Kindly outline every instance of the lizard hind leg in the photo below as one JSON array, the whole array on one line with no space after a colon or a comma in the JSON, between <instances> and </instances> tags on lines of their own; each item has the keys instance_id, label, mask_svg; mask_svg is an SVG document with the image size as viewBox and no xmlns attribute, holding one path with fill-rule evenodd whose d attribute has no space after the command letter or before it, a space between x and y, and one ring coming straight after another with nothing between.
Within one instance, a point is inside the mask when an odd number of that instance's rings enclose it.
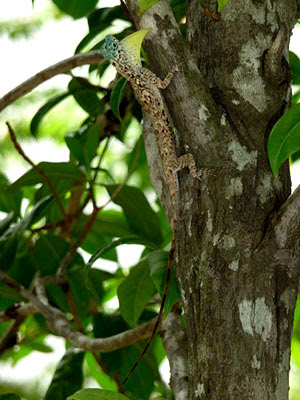
<instances>
[{"instance_id":1,"label":"lizard hind leg","mask_svg":"<svg viewBox=\"0 0 300 400\"><path fill-rule=\"evenodd\" d=\"M194 178L201 179L202 174L201 171L197 171L197 169L194 157L191 153L188 153L178 157L177 162L177 171L178 171L186 167L188 168L190 173Z\"/></svg>"}]
</instances>

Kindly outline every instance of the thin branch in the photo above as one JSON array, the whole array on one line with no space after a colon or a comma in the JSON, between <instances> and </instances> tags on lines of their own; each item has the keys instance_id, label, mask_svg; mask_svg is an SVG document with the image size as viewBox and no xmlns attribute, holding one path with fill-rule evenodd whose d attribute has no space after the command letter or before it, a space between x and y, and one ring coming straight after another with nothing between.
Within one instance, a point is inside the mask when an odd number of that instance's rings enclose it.
<instances>
[{"instance_id":1,"label":"thin branch","mask_svg":"<svg viewBox=\"0 0 300 400\"><path fill-rule=\"evenodd\" d=\"M25 161L33 167L44 180L49 187L59 207L63 217L66 218L66 215L64 209L57 193L50 180L46 174L38 165L34 164L32 160L27 156L17 141L15 134L9 122L5 122L8 128L11 140L14 145L15 148Z\"/></svg>"},{"instance_id":2,"label":"thin branch","mask_svg":"<svg viewBox=\"0 0 300 400\"><path fill-rule=\"evenodd\" d=\"M72 244L69 251L66 255L62 261L60 265L56 275L58 283L59 282L65 282L66 280L66 271L69 264L75 255L77 250L80 246L86 237L90 230L93 224L100 209L95 207L83 229L78 239L73 246Z\"/></svg>"},{"instance_id":3,"label":"thin branch","mask_svg":"<svg viewBox=\"0 0 300 400\"><path fill-rule=\"evenodd\" d=\"M25 317L32 314L36 313L39 311L30 303L24 303L26 304L19 305L15 305L11 307L10 307L3 312L0 312L0 323L8 321L13 319L17 319L19 317Z\"/></svg>"},{"instance_id":4,"label":"thin branch","mask_svg":"<svg viewBox=\"0 0 300 400\"><path fill-rule=\"evenodd\" d=\"M67 59L61 61L41 71L24 82L9 92L0 99L0 112L9 105L15 101L19 98L32 91L36 87L47 80L55 76L66 72L76 67L89 64L97 64L103 59L99 51L94 51L89 53L79 54L75 55Z\"/></svg>"},{"instance_id":5,"label":"thin branch","mask_svg":"<svg viewBox=\"0 0 300 400\"><path fill-rule=\"evenodd\" d=\"M104 202L104 204L98 209L100 210L104 209L111 201L113 201L123 188L126 184L128 181L128 180L133 172L139 157L141 148L142 140L142 136L140 136L136 153L131 166L124 180L112 194L105 204Z\"/></svg>"},{"instance_id":6,"label":"thin branch","mask_svg":"<svg viewBox=\"0 0 300 400\"><path fill-rule=\"evenodd\" d=\"M17 344L17 334L20 326L24 321L26 317L24 316L18 316L15 321L14 320L10 326L9 326L0 342L0 356L6 350L12 347Z\"/></svg>"},{"instance_id":7,"label":"thin branch","mask_svg":"<svg viewBox=\"0 0 300 400\"><path fill-rule=\"evenodd\" d=\"M275 222L273 223L273 227L275 234L276 241L279 247L283 249L290 248L294 248L299 238L300 224L300 185L281 207L277 215Z\"/></svg>"},{"instance_id":8,"label":"thin branch","mask_svg":"<svg viewBox=\"0 0 300 400\"><path fill-rule=\"evenodd\" d=\"M150 336L156 322L157 318L154 318L138 327L103 339L101 338L91 338L71 328L67 319L63 313L49 304L47 305L43 303L34 295L17 282L13 280L4 273L0 271L0 279L6 284L33 304L46 319L49 329L54 333L65 338L71 345L77 348L94 352L108 352L128 346L142 339L144 339Z\"/></svg>"}]
</instances>

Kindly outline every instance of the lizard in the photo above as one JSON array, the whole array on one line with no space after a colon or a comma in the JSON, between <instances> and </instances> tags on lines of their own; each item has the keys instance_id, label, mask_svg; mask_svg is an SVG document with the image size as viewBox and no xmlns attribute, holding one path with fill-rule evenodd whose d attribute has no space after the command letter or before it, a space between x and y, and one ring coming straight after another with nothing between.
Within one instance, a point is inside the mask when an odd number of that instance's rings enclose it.
<instances>
[{"instance_id":1,"label":"lizard","mask_svg":"<svg viewBox=\"0 0 300 400\"><path fill-rule=\"evenodd\" d=\"M153 339L160 324L162 317L170 280L172 265L176 246L179 193L179 186L177 172L183 168L187 167L194 178L200 179L202 173L197 171L195 161L193 155L189 153L177 157L176 150L174 133L165 109L161 94L159 89L165 89L170 83L175 73L180 71L177 65L162 80L147 68L143 68L141 64L134 55L130 53L130 48L124 42L127 38L121 41L108 34L100 50L101 55L115 67L120 75L124 76L129 82L132 87L137 99L148 114L154 129L158 144L164 173L169 190L173 213L172 239L167 268L166 280L159 312L156 322L150 337L144 349L122 383L124 384L135 369L148 349ZM148 29L135 32L146 31L150 31ZM141 42L145 34L145 32L142 37Z\"/></svg>"}]
</instances>

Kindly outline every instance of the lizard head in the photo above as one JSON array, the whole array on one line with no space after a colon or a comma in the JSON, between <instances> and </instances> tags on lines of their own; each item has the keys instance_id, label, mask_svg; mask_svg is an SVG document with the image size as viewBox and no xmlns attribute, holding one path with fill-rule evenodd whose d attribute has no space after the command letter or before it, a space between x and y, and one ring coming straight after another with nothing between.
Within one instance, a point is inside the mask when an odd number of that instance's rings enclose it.
<instances>
[{"instance_id":1,"label":"lizard head","mask_svg":"<svg viewBox=\"0 0 300 400\"><path fill-rule=\"evenodd\" d=\"M105 38L104 44L101 46L100 51L101 55L107 60L111 62L113 61L118 62L120 57L120 42L113 36L110 35Z\"/></svg>"}]
</instances>

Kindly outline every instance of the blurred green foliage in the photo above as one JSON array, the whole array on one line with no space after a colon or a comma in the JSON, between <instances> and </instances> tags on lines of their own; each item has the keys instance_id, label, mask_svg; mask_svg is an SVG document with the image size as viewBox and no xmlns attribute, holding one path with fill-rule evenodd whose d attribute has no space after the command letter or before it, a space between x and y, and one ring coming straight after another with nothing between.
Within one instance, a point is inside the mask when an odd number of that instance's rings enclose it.
<instances>
[{"instance_id":1,"label":"blurred green foliage","mask_svg":"<svg viewBox=\"0 0 300 400\"><path fill-rule=\"evenodd\" d=\"M112 67L105 62L97 66L91 66L85 76L67 74L66 88L46 91L42 94L34 92L12 105L13 113L3 113L3 121L12 115L11 123L21 145L27 139L39 141L51 137L57 146L63 146L68 152L68 158L64 163L56 162L54 153L52 162L43 162L38 165L47 176L58 197L60 206L51 189L37 169L27 166L27 172L11 183L4 171L0 171L0 252L0 269L30 290L34 291L37 277L54 276L73 243L86 233L69 265L66 282L46 284L45 292L51 304L65 313L74 328L91 337L109 337L157 316L158 304L153 304L154 295L162 295L164 285L167 255L164 249L171 239L171 231L158 200L149 203L149 198L156 199L150 183L144 146L141 136L141 110L130 87L122 80L113 86L116 77ZM146 344L141 342L113 352L100 354L76 351L66 342L66 352L57 366L45 398L49 400L65 399L77 391L76 398L88 393L78 391L83 385L85 375L91 376L100 387L112 393L120 391L130 399L145 400L157 395L161 399L173 399L172 394L162 380L158 369L165 355L160 338L156 338L149 351L124 387L120 383L132 366ZM62 17L66 13L73 18L83 18L87 20L88 32L78 44L75 52L99 49L106 34L115 30L116 21L122 21L117 37L121 39L132 31L121 6L98 8L95 0L54 0L47 14L28 21L0 22L0 34L6 32L13 38L29 35L48 20ZM0 323L0 352L2 360L10 360L14 365L33 351L47 354L53 350L45 341L49 333L44 316L37 314L25 317L18 328L19 334L10 338L9 344L1 348L12 322ZM145 248L137 264L129 270L120 268L117 247L126 243L139 243ZM10 287L0 281L0 311L11 313L24 299ZM300 306L298 301L295 317L292 358L299 367L300 339L298 323ZM170 4L184 34L185 0L171 0ZM1 134L1 156L4 161L14 152L9 135ZM167 312L179 298L177 284L173 276L166 305ZM1 390L0 399L13 400L22 396L22 387L12 392L8 387ZM294 79L299 79L299 66L296 56L292 54ZM100 265L105 261L115 262L114 267L109 273ZM90 227L89 221L96 204L101 209ZM35 115L28 121L34 107ZM88 392L92 395L104 392ZM112 299L119 300L112 305ZM83 259L82 250L86 252Z\"/></svg>"}]
</instances>

